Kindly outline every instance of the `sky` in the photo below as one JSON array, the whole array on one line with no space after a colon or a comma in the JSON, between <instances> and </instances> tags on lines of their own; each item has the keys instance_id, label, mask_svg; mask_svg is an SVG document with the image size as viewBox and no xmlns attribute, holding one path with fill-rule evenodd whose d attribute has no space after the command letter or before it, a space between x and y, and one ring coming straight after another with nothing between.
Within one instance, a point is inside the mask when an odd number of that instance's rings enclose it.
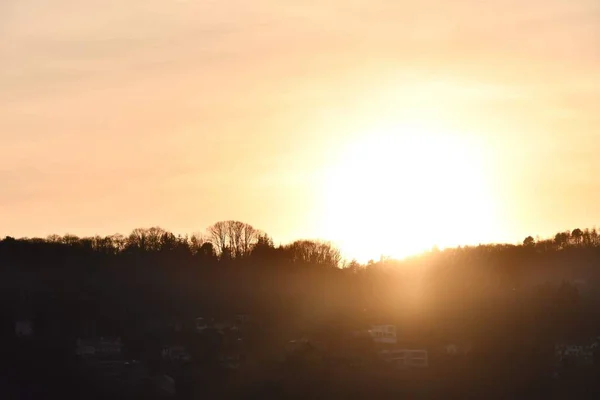
<instances>
[{"instance_id":1,"label":"sky","mask_svg":"<svg viewBox=\"0 0 600 400\"><path fill-rule=\"evenodd\" d=\"M127 233L134 228L157 225L178 233L202 231L216 220L239 219L271 234L277 243L310 237L370 244L362 249L374 253L394 250L377 248L378 236L394 236L399 243L414 234L424 237L407 251L426 244L498 241L516 243L528 235L548 236L560 230L595 226L600 220L600 156L600 4L595 0L478 1L326 0L281 1L271 0L188 1L142 0L2 0L0 6L0 235L33 237L65 232L81 235ZM378 165L379 156L360 152L380 140L372 138L396 134L411 138L422 137L427 144L418 151L387 151L388 159L412 156L411 165ZM470 164L452 170L451 166L466 159L452 154L467 147ZM383 193L370 186L374 176L386 177L375 181L397 189ZM427 211L444 202L452 193L455 205L432 214ZM410 210L384 222L395 207ZM360 161L366 174L358 179L354 161ZM433 165L424 176L416 164ZM425 181L440 190L422 189ZM455 180L459 185L440 185Z\"/></svg>"}]
</instances>

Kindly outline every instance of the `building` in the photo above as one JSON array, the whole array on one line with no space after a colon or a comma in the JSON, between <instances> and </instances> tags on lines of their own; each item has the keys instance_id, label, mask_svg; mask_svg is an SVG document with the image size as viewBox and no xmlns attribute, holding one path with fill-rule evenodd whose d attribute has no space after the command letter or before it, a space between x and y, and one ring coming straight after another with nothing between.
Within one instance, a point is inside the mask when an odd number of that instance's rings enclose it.
<instances>
[{"instance_id":1,"label":"building","mask_svg":"<svg viewBox=\"0 0 600 400\"><path fill-rule=\"evenodd\" d=\"M76 349L76 354L83 357L96 356L117 356L121 354L123 347L123 345L120 338L112 339L107 339L100 337L102 338L89 340L79 339L77 340Z\"/></svg>"},{"instance_id":2,"label":"building","mask_svg":"<svg viewBox=\"0 0 600 400\"><path fill-rule=\"evenodd\" d=\"M375 343L384 344L397 344L397 334L395 325L372 325L369 331L370 336L372 337Z\"/></svg>"},{"instance_id":3,"label":"building","mask_svg":"<svg viewBox=\"0 0 600 400\"><path fill-rule=\"evenodd\" d=\"M594 361L598 354L600 354L600 338L585 340L574 343L559 343L555 345L554 355L556 364L561 365L565 363L584 364L591 365Z\"/></svg>"},{"instance_id":4,"label":"building","mask_svg":"<svg viewBox=\"0 0 600 400\"><path fill-rule=\"evenodd\" d=\"M379 352L381 358L399 368L425 368L429 366L429 362L428 351L424 349L394 349L392 350L383 350Z\"/></svg>"},{"instance_id":5,"label":"building","mask_svg":"<svg viewBox=\"0 0 600 400\"><path fill-rule=\"evenodd\" d=\"M191 356L187 350L183 346L175 345L168 345L164 346L161 352L161 355L164 360L184 362L191 360Z\"/></svg>"},{"instance_id":6,"label":"building","mask_svg":"<svg viewBox=\"0 0 600 400\"><path fill-rule=\"evenodd\" d=\"M251 316L248 314L237 314L235 317L236 323L240 325L244 325L250 323L251 321Z\"/></svg>"},{"instance_id":7,"label":"building","mask_svg":"<svg viewBox=\"0 0 600 400\"><path fill-rule=\"evenodd\" d=\"M471 353L472 349L472 345L468 343L462 344L454 343L450 343L443 346L443 353L448 356L456 356L467 355Z\"/></svg>"},{"instance_id":8,"label":"building","mask_svg":"<svg viewBox=\"0 0 600 400\"><path fill-rule=\"evenodd\" d=\"M214 329L220 332L228 330L237 330L239 329L236 318L231 320L227 319L219 319L211 318L197 317L195 320L195 330L200 333L207 329Z\"/></svg>"},{"instance_id":9,"label":"building","mask_svg":"<svg viewBox=\"0 0 600 400\"><path fill-rule=\"evenodd\" d=\"M244 364L245 358L243 354L233 353L225 354L220 355L220 364L225 368L236 370L240 368Z\"/></svg>"},{"instance_id":10,"label":"building","mask_svg":"<svg viewBox=\"0 0 600 400\"><path fill-rule=\"evenodd\" d=\"M204 330L208 328L208 321L204 320L206 319L202 317L196 317L195 320L194 326L196 331L198 332L202 332Z\"/></svg>"}]
</instances>

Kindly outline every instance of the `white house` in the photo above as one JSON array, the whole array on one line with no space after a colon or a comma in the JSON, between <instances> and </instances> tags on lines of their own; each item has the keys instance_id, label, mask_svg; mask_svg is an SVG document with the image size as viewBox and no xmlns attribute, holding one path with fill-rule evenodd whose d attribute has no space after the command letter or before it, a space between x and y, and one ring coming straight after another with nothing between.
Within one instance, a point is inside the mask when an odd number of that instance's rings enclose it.
<instances>
[{"instance_id":1,"label":"white house","mask_svg":"<svg viewBox=\"0 0 600 400\"><path fill-rule=\"evenodd\" d=\"M197 332L201 332L208 328L209 326L209 321L202 317L197 317L195 320L195 328Z\"/></svg>"},{"instance_id":2,"label":"white house","mask_svg":"<svg viewBox=\"0 0 600 400\"><path fill-rule=\"evenodd\" d=\"M111 339L100 338L95 340L86 340L78 339L77 341L76 354L82 356L112 356L120 354L122 351L123 345L120 338L111 340Z\"/></svg>"},{"instance_id":3,"label":"white house","mask_svg":"<svg viewBox=\"0 0 600 400\"><path fill-rule=\"evenodd\" d=\"M444 351L446 355L451 356L464 355L469 354L472 350L472 345L470 344L463 344L451 343L444 346Z\"/></svg>"},{"instance_id":4,"label":"white house","mask_svg":"<svg viewBox=\"0 0 600 400\"><path fill-rule=\"evenodd\" d=\"M583 343L577 344L555 344L555 359L558 363L567 358L578 362L589 363L593 362L594 357L594 353L596 353L600 347L600 338L596 338L595 340L589 340Z\"/></svg>"},{"instance_id":5,"label":"white house","mask_svg":"<svg viewBox=\"0 0 600 400\"><path fill-rule=\"evenodd\" d=\"M396 327L393 325L372 325L369 331L370 335L376 343L385 344L397 344L397 338Z\"/></svg>"},{"instance_id":6,"label":"white house","mask_svg":"<svg viewBox=\"0 0 600 400\"><path fill-rule=\"evenodd\" d=\"M251 316L248 314L237 314L235 317L236 322L239 324L243 325L249 323L251 320Z\"/></svg>"},{"instance_id":7,"label":"white house","mask_svg":"<svg viewBox=\"0 0 600 400\"><path fill-rule=\"evenodd\" d=\"M217 320L214 318L209 319L201 317L197 317L195 320L195 328L198 333L200 333L209 328L214 329L221 332L228 329L235 330L239 329L234 321L222 320Z\"/></svg>"},{"instance_id":8,"label":"white house","mask_svg":"<svg viewBox=\"0 0 600 400\"><path fill-rule=\"evenodd\" d=\"M427 350L421 349L396 349L392 350L384 350L379 353L382 358L400 368L425 368L429 366L428 354Z\"/></svg>"}]
</instances>

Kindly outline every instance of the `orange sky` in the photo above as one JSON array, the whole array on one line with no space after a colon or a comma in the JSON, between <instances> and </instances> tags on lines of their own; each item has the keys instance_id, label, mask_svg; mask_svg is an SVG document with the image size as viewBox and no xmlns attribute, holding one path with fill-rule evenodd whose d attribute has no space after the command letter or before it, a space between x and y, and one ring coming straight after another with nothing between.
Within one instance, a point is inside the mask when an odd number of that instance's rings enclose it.
<instances>
[{"instance_id":1,"label":"orange sky","mask_svg":"<svg viewBox=\"0 0 600 400\"><path fill-rule=\"evenodd\" d=\"M81 235L127 232L136 227L158 225L176 232L198 232L219 219L240 219L266 231L278 241L320 237L336 240L336 229L324 226L326 174L344 155L344 149L398 125L435 121L440 135L469 141L485 177L494 214L481 236L475 224L471 235L435 239L445 241L518 241L528 234L548 235L557 230L596 225L600 219L600 158L596 153L600 147L600 4L595 0L550 0L481 2L475 0L406 2L398 0L211 1L117 0L3 0L0 9L0 235L35 236L68 232ZM344 211L364 216L375 204ZM366 225L356 227L357 235L374 235ZM371 190L359 182L347 191L364 192ZM394 182L411 171L394 171ZM403 228L407 233L416 228L408 223Z\"/></svg>"}]
</instances>

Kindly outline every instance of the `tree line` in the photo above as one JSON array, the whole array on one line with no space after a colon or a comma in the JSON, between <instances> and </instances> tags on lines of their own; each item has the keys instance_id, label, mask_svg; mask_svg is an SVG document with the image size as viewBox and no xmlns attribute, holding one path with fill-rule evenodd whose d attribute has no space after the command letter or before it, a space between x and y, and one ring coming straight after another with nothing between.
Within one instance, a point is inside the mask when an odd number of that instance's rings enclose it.
<instances>
[{"instance_id":1,"label":"tree line","mask_svg":"<svg viewBox=\"0 0 600 400\"><path fill-rule=\"evenodd\" d=\"M238 221L229 220L216 222L208 228L204 234L176 235L160 227L140 228L135 229L127 236L119 234L81 238L72 234L58 235L51 235L46 238L24 238L16 239L9 236L0 242L0 262L7 263L45 264L50 265L62 256L75 257L97 256L102 257L140 255L156 256L165 255L178 260L195 258L208 264L218 262L224 263L235 260L241 260L271 251L279 253L282 259L294 263L319 265L327 267L337 268L342 266L342 257L340 251L328 242L317 240L299 240L276 248L268 235L249 224Z\"/></svg>"},{"instance_id":2,"label":"tree line","mask_svg":"<svg viewBox=\"0 0 600 400\"><path fill-rule=\"evenodd\" d=\"M327 324L358 326L381 321L397 322L416 334L420 330L441 336L474 335L480 327L475 321L491 321L492 316L481 312L487 308L495 310L496 323L501 314L496 311L514 309L518 303L551 326L552 336L568 329L558 321L577 318L571 329L592 329L600 320L584 317L594 304L600 304L600 269L600 237L596 229L576 229L559 233L548 239L526 237L520 245L496 244L462 247L432 251L402 260L381 259L364 264L344 260L339 250L327 241L306 240L275 246L268 234L246 223L231 220L214 223L203 234L177 235L158 227L134 229L129 235L84 237L52 235L46 238L6 238L0 241L0 270L5 309L17 307L53 309L58 314L63 306L70 308L74 319L82 318L79 304L90 308L88 314L101 315L108 326L147 315L177 315L190 318L199 313L256 312L281 323L293 335ZM555 311L563 316L551 319L547 317ZM567 306L577 308L577 312L564 311Z\"/></svg>"},{"instance_id":3,"label":"tree line","mask_svg":"<svg viewBox=\"0 0 600 400\"><path fill-rule=\"evenodd\" d=\"M89 335L120 336L133 346L149 342L164 343L167 339L159 333L151 333L157 324L176 321L191 324L195 318L248 313L259 322L250 351L263 357L278 353L290 339L309 337L331 349L339 347L343 334L377 323L394 324L401 336L427 344L471 343L480 363L473 367L464 380L503 376L508 381L535 370L551 355L554 343L596 336L600 333L600 318L596 311L600 305L600 239L596 229L576 229L559 233L547 239L526 237L520 245L494 244L435 250L402 260L382 259L364 264L344 261L340 251L328 242L303 240L276 246L265 232L239 221L221 221L212 225L203 234L177 235L158 227L135 229L129 234L80 238L73 235L53 235L44 239L7 237L0 241L0 331L9 337L15 317L34 317L37 331L52 338L52 348L68 348L75 338Z\"/></svg>"}]
</instances>

